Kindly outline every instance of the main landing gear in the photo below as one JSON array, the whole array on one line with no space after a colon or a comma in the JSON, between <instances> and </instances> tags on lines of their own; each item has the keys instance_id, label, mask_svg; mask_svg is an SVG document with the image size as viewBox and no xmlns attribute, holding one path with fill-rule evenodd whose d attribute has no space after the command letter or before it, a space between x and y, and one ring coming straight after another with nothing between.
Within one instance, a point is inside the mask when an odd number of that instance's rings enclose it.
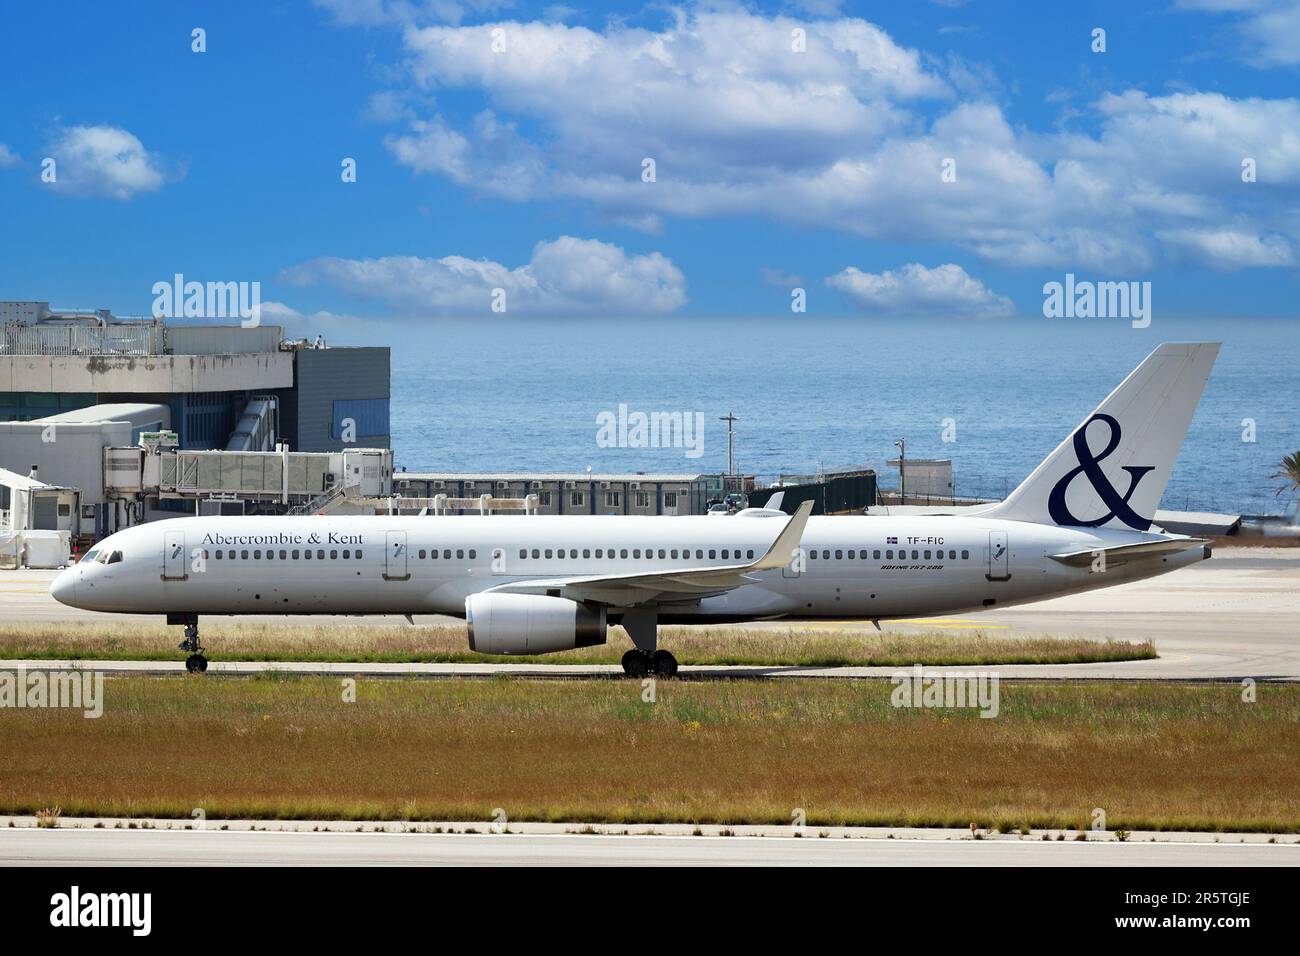
<instances>
[{"instance_id":1,"label":"main landing gear","mask_svg":"<svg viewBox=\"0 0 1300 956\"><path fill-rule=\"evenodd\" d=\"M678 661L669 651L656 649L657 637L657 609L653 607L632 609L624 613L621 622L636 646L622 657L622 668L629 677L637 678L652 674L663 677L674 677L678 671Z\"/></svg>"},{"instance_id":2,"label":"main landing gear","mask_svg":"<svg viewBox=\"0 0 1300 956\"><path fill-rule=\"evenodd\" d=\"M638 649L631 649L622 657L622 665L627 675L634 678L645 676L652 673L657 676L672 677L676 675L678 670L678 662L670 652L660 649L651 654Z\"/></svg>"},{"instance_id":3,"label":"main landing gear","mask_svg":"<svg viewBox=\"0 0 1300 956\"><path fill-rule=\"evenodd\" d=\"M203 649L199 637L198 618L196 614L168 614L168 624L185 624L184 638L178 646L180 650L190 652L185 662L187 671L191 673L205 673L208 666L208 659L202 654Z\"/></svg>"}]
</instances>

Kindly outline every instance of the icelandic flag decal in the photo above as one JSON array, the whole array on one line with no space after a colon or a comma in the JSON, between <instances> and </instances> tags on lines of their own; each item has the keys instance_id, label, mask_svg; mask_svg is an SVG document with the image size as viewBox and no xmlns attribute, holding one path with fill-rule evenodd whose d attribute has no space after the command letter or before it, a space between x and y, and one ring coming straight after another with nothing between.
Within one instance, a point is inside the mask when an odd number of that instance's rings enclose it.
<instances>
[{"instance_id":1,"label":"icelandic flag decal","mask_svg":"<svg viewBox=\"0 0 1300 956\"><path fill-rule=\"evenodd\" d=\"M889 536L886 540L886 544L898 544L897 536Z\"/></svg>"}]
</instances>

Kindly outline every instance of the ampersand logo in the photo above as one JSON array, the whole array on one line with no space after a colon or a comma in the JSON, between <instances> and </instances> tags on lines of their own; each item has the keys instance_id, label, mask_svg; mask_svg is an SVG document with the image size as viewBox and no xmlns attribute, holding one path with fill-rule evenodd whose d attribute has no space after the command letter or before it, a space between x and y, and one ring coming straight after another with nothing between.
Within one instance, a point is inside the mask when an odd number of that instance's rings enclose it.
<instances>
[{"instance_id":1,"label":"ampersand logo","mask_svg":"<svg viewBox=\"0 0 1300 956\"><path fill-rule=\"evenodd\" d=\"M1116 418L1097 412L1073 434L1073 445L1079 465L1065 474L1052 489L1048 502L1049 514L1058 525L1098 527L1116 517L1134 530L1147 531L1153 522L1137 514L1128 503L1141 480L1155 466L1123 466L1122 470L1129 474L1131 482L1122 496L1107 478L1100 465L1119 445L1121 438L1121 428ZM1084 474L1105 505L1112 510L1093 520L1080 520L1070 511L1066 501L1066 494L1071 483L1079 474ZM1086 435L1088 427L1095 421L1105 422L1110 428L1109 440L1101 452L1095 455L1089 447Z\"/></svg>"}]
</instances>

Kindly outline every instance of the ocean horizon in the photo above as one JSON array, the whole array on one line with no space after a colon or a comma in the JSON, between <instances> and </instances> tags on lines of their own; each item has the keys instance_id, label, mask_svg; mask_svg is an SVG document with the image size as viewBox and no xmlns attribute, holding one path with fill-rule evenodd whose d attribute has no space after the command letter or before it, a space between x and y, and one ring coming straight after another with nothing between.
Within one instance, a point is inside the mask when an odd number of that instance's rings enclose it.
<instances>
[{"instance_id":1,"label":"ocean horizon","mask_svg":"<svg viewBox=\"0 0 1300 956\"><path fill-rule=\"evenodd\" d=\"M959 322L800 318L645 319L615 324L585 318L438 324L436 336L413 335L411 343L393 341L391 432L397 467L413 471L720 472L727 467L726 414L734 412L736 469L765 483L785 475L868 467L878 470L883 488L897 487L895 439L905 436L909 458L952 458L955 495L1001 498L1032 470L1150 351L1163 341L1220 341L1224 343L1161 504L1167 509L1279 514L1293 502L1269 477L1284 455L1300 449L1300 345L1287 320L1159 320L1140 330L1123 321L1029 319ZM703 426L701 438L673 447L608 447L599 430L622 407L626 413L677 413Z\"/></svg>"}]
</instances>

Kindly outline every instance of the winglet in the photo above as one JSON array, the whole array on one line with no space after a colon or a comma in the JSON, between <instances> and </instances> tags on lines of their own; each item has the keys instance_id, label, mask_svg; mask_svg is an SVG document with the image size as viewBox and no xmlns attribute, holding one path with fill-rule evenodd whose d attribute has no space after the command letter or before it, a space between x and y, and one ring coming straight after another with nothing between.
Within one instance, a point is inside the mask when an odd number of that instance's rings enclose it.
<instances>
[{"instance_id":1,"label":"winglet","mask_svg":"<svg viewBox=\"0 0 1300 956\"><path fill-rule=\"evenodd\" d=\"M801 503L764 556L745 570L763 570L784 567L790 563L803 535L808 518L815 502L809 500Z\"/></svg>"}]
</instances>

